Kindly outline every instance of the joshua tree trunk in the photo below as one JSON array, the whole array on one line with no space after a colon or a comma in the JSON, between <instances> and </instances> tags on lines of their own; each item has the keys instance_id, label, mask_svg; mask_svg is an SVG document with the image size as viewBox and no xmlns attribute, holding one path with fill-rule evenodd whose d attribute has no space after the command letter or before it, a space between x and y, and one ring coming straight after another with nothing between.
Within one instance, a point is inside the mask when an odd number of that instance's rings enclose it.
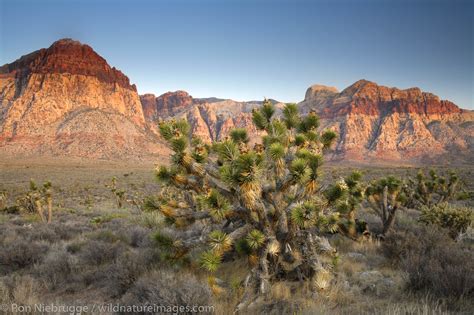
<instances>
[{"instance_id":1,"label":"joshua tree trunk","mask_svg":"<svg viewBox=\"0 0 474 315\"><path fill-rule=\"evenodd\" d=\"M52 207L52 198L50 197L47 198L48 214L48 224L52 222L52 216L53 212Z\"/></svg>"},{"instance_id":2,"label":"joshua tree trunk","mask_svg":"<svg viewBox=\"0 0 474 315\"><path fill-rule=\"evenodd\" d=\"M403 200L400 196L402 185L402 181L392 176L389 176L372 183L366 190L366 197L370 206L376 214L380 217L382 224L382 232L379 236L383 236L390 231L394 224L397 211L402 204Z\"/></svg>"},{"instance_id":3,"label":"joshua tree trunk","mask_svg":"<svg viewBox=\"0 0 474 315\"><path fill-rule=\"evenodd\" d=\"M36 208L42 222L46 222L46 219L43 212L42 204L40 200L36 200L35 203Z\"/></svg>"}]
</instances>

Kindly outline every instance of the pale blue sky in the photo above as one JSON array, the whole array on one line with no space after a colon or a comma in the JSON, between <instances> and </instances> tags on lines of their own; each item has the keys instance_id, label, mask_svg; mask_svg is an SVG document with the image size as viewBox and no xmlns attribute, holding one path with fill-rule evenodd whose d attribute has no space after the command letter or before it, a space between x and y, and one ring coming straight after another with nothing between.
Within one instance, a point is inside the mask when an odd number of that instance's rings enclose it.
<instances>
[{"instance_id":1,"label":"pale blue sky","mask_svg":"<svg viewBox=\"0 0 474 315\"><path fill-rule=\"evenodd\" d=\"M204 0L134 1L79 0L61 1L48 0L24 1L0 0L0 64L8 63L29 52L49 45L59 38L70 37L90 45L112 65L122 70L137 86L140 93L150 92L158 94L183 88L195 97L215 96L243 100L261 99L267 97L285 101L301 101L307 87L317 83L343 88L362 78L384 85L405 88L416 86L453 101L462 107L474 109L473 58L473 0L399 0L271 1L267 0L217 1Z\"/></svg>"}]
</instances>

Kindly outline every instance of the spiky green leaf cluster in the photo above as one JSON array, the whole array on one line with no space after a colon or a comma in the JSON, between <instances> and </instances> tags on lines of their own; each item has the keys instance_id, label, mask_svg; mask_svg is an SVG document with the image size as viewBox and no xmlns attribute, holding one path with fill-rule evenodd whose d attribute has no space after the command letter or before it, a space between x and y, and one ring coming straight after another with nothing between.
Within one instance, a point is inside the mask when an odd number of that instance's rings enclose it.
<instances>
[{"instance_id":1,"label":"spiky green leaf cluster","mask_svg":"<svg viewBox=\"0 0 474 315\"><path fill-rule=\"evenodd\" d=\"M243 128L235 128L237 129L233 129L230 133L230 137L232 140L234 142L238 144L239 143L248 143L249 141L247 130Z\"/></svg>"},{"instance_id":2,"label":"spiky green leaf cluster","mask_svg":"<svg viewBox=\"0 0 474 315\"><path fill-rule=\"evenodd\" d=\"M390 194L394 194L399 192L401 190L402 186L402 180L393 176L389 175L391 176L388 176L372 182L367 188L365 192L365 194L370 196L371 195L382 194L385 187L387 187Z\"/></svg>"},{"instance_id":3,"label":"spiky green leaf cluster","mask_svg":"<svg viewBox=\"0 0 474 315\"><path fill-rule=\"evenodd\" d=\"M432 168L428 173L428 177L421 169L417 174L416 179L410 179L404 188L404 192L408 200L408 206L415 208L421 206L430 206L456 199L457 195L463 188L456 173L450 170L447 174L439 174Z\"/></svg>"},{"instance_id":4,"label":"spiky green leaf cluster","mask_svg":"<svg viewBox=\"0 0 474 315\"><path fill-rule=\"evenodd\" d=\"M264 101L262 105L259 109L254 109L252 112L252 119L255 125L258 130L263 130L267 129L268 126L275 111L273 104L268 100L264 100Z\"/></svg>"},{"instance_id":5,"label":"spiky green leaf cluster","mask_svg":"<svg viewBox=\"0 0 474 315\"><path fill-rule=\"evenodd\" d=\"M301 121L298 125L297 127L297 131L301 133L306 133L314 132L319 126L319 117L314 112L310 112L308 115L301 119Z\"/></svg>"},{"instance_id":6,"label":"spiky green leaf cluster","mask_svg":"<svg viewBox=\"0 0 474 315\"><path fill-rule=\"evenodd\" d=\"M256 229L255 229L250 232L249 233L246 238L247 243L250 248L255 250L261 247L262 247L265 242L266 238L264 234L260 231Z\"/></svg>"},{"instance_id":7,"label":"spiky green leaf cluster","mask_svg":"<svg viewBox=\"0 0 474 315\"><path fill-rule=\"evenodd\" d=\"M231 214L232 210L231 203L230 205L229 201L216 190L212 188L208 193L204 195L198 196L198 201L202 210L208 211L214 220L219 221L224 219Z\"/></svg>"},{"instance_id":8,"label":"spiky green leaf cluster","mask_svg":"<svg viewBox=\"0 0 474 315\"><path fill-rule=\"evenodd\" d=\"M200 264L202 268L210 272L216 272L219 267L221 263L222 259L222 255L212 250L209 250L202 253L200 259Z\"/></svg>"},{"instance_id":9,"label":"spiky green leaf cluster","mask_svg":"<svg viewBox=\"0 0 474 315\"><path fill-rule=\"evenodd\" d=\"M324 209L322 209L321 205L313 201L309 200L299 204L293 208L290 214L291 219L295 224L301 228L308 228L315 225L317 221L318 217L320 213Z\"/></svg>"},{"instance_id":10,"label":"spiky green leaf cluster","mask_svg":"<svg viewBox=\"0 0 474 315\"><path fill-rule=\"evenodd\" d=\"M221 231L217 230L215 230L210 233L208 237L208 242L212 250L217 253L223 253L231 249L232 245L232 241L229 236L225 233Z\"/></svg>"},{"instance_id":11,"label":"spiky green leaf cluster","mask_svg":"<svg viewBox=\"0 0 474 315\"><path fill-rule=\"evenodd\" d=\"M332 144L333 144L337 137L337 134L332 130L327 130L323 132L320 139L324 149L326 149L330 148Z\"/></svg>"},{"instance_id":12,"label":"spiky green leaf cluster","mask_svg":"<svg viewBox=\"0 0 474 315\"><path fill-rule=\"evenodd\" d=\"M201 138L195 137L193 137L191 143L192 150L191 155L194 160L198 163L202 163L201 164L206 162L209 154L209 146L204 143Z\"/></svg>"},{"instance_id":13,"label":"spiky green leaf cluster","mask_svg":"<svg viewBox=\"0 0 474 315\"><path fill-rule=\"evenodd\" d=\"M292 103L287 103L283 109L283 120L287 128L288 129L292 129L297 127L300 122L300 118L298 112L298 108L296 104Z\"/></svg>"}]
</instances>

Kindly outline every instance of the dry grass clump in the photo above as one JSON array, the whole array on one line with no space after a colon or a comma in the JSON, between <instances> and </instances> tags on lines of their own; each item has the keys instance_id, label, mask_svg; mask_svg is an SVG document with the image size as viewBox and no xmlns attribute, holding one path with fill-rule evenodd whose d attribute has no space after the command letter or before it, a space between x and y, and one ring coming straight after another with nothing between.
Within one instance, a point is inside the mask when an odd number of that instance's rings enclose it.
<instances>
[{"instance_id":1,"label":"dry grass clump","mask_svg":"<svg viewBox=\"0 0 474 315\"><path fill-rule=\"evenodd\" d=\"M474 252L470 246L453 240L445 230L429 226L420 226L416 229L400 231L395 231L389 235L383 245L383 253L397 264L399 268L407 273L407 288L412 291L428 293L436 297L446 299L452 308L456 309L459 301L464 299L471 300L474 296Z\"/></svg>"},{"instance_id":2,"label":"dry grass clump","mask_svg":"<svg viewBox=\"0 0 474 315\"><path fill-rule=\"evenodd\" d=\"M176 273L176 271L164 269L166 270L156 270L152 272L143 274L121 299L121 305L160 305L167 306L180 305L187 306L200 305L204 306L210 304L211 293L208 287L199 280L193 275L187 272L182 272Z\"/></svg>"},{"instance_id":3,"label":"dry grass clump","mask_svg":"<svg viewBox=\"0 0 474 315\"><path fill-rule=\"evenodd\" d=\"M48 246L44 243L38 242L29 242L24 239L10 240L6 241L1 244L0 257L0 274L4 274L28 267L38 262L43 258L47 251Z\"/></svg>"}]
</instances>

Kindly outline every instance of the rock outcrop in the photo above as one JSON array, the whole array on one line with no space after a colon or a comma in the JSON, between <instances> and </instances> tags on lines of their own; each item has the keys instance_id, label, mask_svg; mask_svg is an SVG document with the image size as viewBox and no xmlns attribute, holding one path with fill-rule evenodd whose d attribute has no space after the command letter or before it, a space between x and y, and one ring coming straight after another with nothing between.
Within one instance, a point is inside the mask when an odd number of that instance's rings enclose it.
<instances>
[{"instance_id":1,"label":"rock outcrop","mask_svg":"<svg viewBox=\"0 0 474 315\"><path fill-rule=\"evenodd\" d=\"M106 61L88 46L69 39L64 39L56 42L48 48L36 51L0 68L0 149L9 153L22 154L33 154L42 153L56 155L71 155L100 158L118 158L124 156L146 156L151 152L144 152L144 146L154 152L152 142L156 141L147 129L141 103L135 86L130 84L129 79L118 70L109 66Z\"/></svg>"},{"instance_id":2,"label":"rock outcrop","mask_svg":"<svg viewBox=\"0 0 474 315\"><path fill-rule=\"evenodd\" d=\"M336 88L319 85L310 86L305 95L305 100L298 104L301 112L306 115L309 111L315 111L321 116L321 129L334 129L339 135L333 159L338 160L405 162L419 162L423 161L450 162L468 161L474 159L474 113L460 108L450 101L441 100L433 94L424 92L417 88L403 90L381 86L365 80L361 80L340 92ZM160 106L155 105L156 111L151 115L146 115L148 120L163 119L171 117L186 117L192 126L193 133L208 141L220 140L227 136L232 128L243 127L249 130L251 140L257 138L257 132L252 124L251 113L252 109L261 105L261 102L237 102L230 100L220 100L208 101L201 99L193 99L185 92L179 91L174 93L170 92L161 97L155 98L161 100ZM277 108L277 116L284 104L273 101ZM146 109L145 101L146 97L142 95L142 102Z\"/></svg>"},{"instance_id":3,"label":"rock outcrop","mask_svg":"<svg viewBox=\"0 0 474 315\"><path fill-rule=\"evenodd\" d=\"M194 100L187 92L183 91L178 91L174 92L168 92L156 98L154 94L146 94L139 97L142 103L144 114L147 119L152 121L157 119L160 117L168 117L176 114L184 110L190 106L194 104Z\"/></svg>"},{"instance_id":4,"label":"rock outcrop","mask_svg":"<svg viewBox=\"0 0 474 315\"><path fill-rule=\"evenodd\" d=\"M418 88L412 88L404 90L382 86L365 80L360 80L345 89L340 93L332 88L324 88L320 86L309 88L304 101L299 104L301 110L304 114L311 110L318 112L322 119L322 127L336 130L339 134L339 138L336 148L337 157L342 159L367 161L374 160L399 161L413 161L434 160L445 162L452 160L468 160L474 158L474 115L472 111L463 110L450 101L441 100L434 94L423 92Z\"/></svg>"}]
</instances>

